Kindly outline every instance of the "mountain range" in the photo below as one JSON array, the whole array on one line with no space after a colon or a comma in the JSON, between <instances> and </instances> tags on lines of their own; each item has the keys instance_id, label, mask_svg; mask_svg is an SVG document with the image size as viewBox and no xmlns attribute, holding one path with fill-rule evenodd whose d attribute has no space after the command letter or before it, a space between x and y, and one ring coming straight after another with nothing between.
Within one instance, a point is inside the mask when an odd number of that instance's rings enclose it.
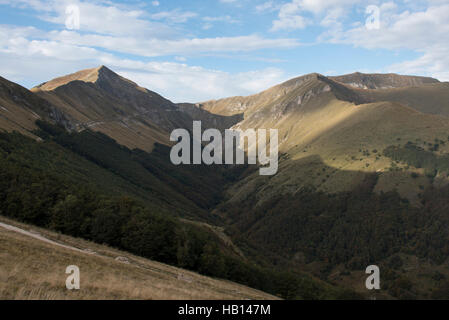
<instances>
[{"instance_id":1,"label":"mountain range","mask_svg":"<svg viewBox=\"0 0 449 320\"><path fill-rule=\"evenodd\" d=\"M326 298L354 294L369 295L364 287L364 267L376 263L384 270L386 286L377 295L382 298L422 298L446 296L449 284L449 215L449 84L432 78L391 74L355 74L327 77L316 73L295 78L254 95L201 102L176 104L102 66L51 80L29 90L0 77L0 119L2 158L9 181L3 188L1 214L30 223L99 241L91 226L82 227L91 217L82 218L79 226L66 226L55 216L47 217L26 205L23 194L18 196L10 177L22 177L16 168L24 167L35 175L51 175L58 171L61 184L73 183L88 185L106 197L131 197L150 210L176 221L176 235L192 228L208 237L198 249L192 245L197 242L188 232L162 256L130 243L126 232L113 223L105 232L121 234L120 239L111 234L103 241L125 250L214 276L226 278L277 294L279 289L283 298ZM194 120L201 120L204 128L230 129L279 129L279 172L273 176L259 176L256 166L174 166L169 162L170 132L180 127L190 131ZM47 195L48 206L59 209L75 191L68 190L63 195ZM264 270L257 279L247 280L255 265ZM261 283L268 273L280 278L264 287ZM233 263L247 267L244 276L234 273ZM27 187L26 197L43 196L41 192ZM134 225L125 231L141 237ZM193 260L187 263L180 252ZM153 232L149 224L147 232Z\"/></svg>"}]
</instances>

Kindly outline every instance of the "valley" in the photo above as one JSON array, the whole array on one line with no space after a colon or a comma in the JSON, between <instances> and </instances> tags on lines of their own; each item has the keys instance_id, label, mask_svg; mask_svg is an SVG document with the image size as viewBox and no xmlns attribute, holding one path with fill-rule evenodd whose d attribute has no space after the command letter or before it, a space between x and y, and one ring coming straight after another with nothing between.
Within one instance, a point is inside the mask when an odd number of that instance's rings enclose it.
<instances>
[{"instance_id":1,"label":"valley","mask_svg":"<svg viewBox=\"0 0 449 320\"><path fill-rule=\"evenodd\" d=\"M4 79L1 83L0 138L1 183L0 214L14 220L115 247L133 254L222 279L227 279L287 299L384 299L447 298L449 285L449 165L449 85L432 78L358 73L335 77L311 74L296 78L249 97L235 97L192 104L176 104L102 66L52 80L29 91ZM173 165L170 160L170 131L183 128L191 134L193 121L201 121L204 129L277 129L279 133L279 168L274 176L260 176L258 165ZM364 289L364 269L371 264L379 265L383 276L383 289L374 293Z\"/></svg>"}]
</instances>

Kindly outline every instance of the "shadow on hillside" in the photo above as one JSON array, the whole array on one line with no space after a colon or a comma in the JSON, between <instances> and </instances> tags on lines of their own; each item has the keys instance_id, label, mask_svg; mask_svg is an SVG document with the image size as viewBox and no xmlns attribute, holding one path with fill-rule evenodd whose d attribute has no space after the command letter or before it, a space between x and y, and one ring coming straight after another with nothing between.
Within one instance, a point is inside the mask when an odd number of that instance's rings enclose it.
<instances>
[{"instance_id":1,"label":"shadow on hillside","mask_svg":"<svg viewBox=\"0 0 449 320\"><path fill-rule=\"evenodd\" d=\"M370 264L378 265L389 274L390 278L384 288L389 290L389 294L397 297L404 296L417 297L425 295L413 277L423 269L416 265L412 267L408 265L415 258L429 263L427 272L434 272L449 264L449 217L446 212L449 207L449 186L437 188L429 185L420 195L421 207L413 206L395 191L376 193L375 188L381 174L374 172L346 171L327 166L319 156L312 156L291 162L290 168L316 175L320 168L323 173L330 172L356 182L351 190L339 192L328 193L321 191L311 184L291 189L295 192L270 193L268 186L278 177L264 177L265 184L259 181L254 184L258 186L257 192L250 192L240 201L223 203L217 210L229 226L227 230L236 244L245 249L246 254L262 261L266 261L284 268L305 269L326 280L336 271L349 273L359 270L363 271ZM398 285L399 279L406 279L408 286ZM423 176L414 178L431 179ZM288 185L282 191L288 191Z\"/></svg>"}]
</instances>

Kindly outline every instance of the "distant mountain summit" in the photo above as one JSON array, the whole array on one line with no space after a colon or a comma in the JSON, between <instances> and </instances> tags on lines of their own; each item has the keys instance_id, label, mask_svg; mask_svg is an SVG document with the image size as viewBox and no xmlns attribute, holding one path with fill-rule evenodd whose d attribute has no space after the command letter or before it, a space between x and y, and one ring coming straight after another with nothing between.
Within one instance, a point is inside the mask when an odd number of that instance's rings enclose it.
<instances>
[{"instance_id":1,"label":"distant mountain summit","mask_svg":"<svg viewBox=\"0 0 449 320\"><path fill-rule=\"evenodd\" d=\"M381 151L402 141L411 142L419 141L429 143L437 141L446 141L449 130L449 83L443 83L431 78L395 75L365 74L358 73L339 77L328 77L314 73L292 79L257 94L245 97L233 97L199 103L198 107L209 112L229 116L239 114L244 114L244 120L233 127L241 129L275 128L279 130L279 149L285 156L280 162L279 171L275 178L262 178L254 174L232 190L231 201L239 201L247 196L256 194L259 199L267 200L272 195L293 192L312 185L322 191L329 192L353 190L364 178L366 173L375 173L380 177L375 187L377 192L387 192L397 188L403 197L416 202L420 190L419 183L409 176L400 181L391 168L391 160L381 155ZM328 172L323 176L323 170L329 170L326 166L346 170L333 174Z\"/></svg>"},{"instance_id":2,"label":"distant mountain summit","mask_svg":"<svg viewBox=\"0 0 449 320\"><path fill-rule=\"evenodd\" d=\"M32 89L34 93L58 106L67 114L77 121L76 126L81 130L88 128L103 132L119 142L132 148L136 147L146 150L150 150L155 142L169 144L169 132L176 128L183 128L191 126L192 120L188 115L180 110L178 106L156 93L141 87L135 83L121 76L104 66L84 70L48 81Z\"/></svg>"},{"instance_id":3,"label":"distant mountain summit","mask_svg":"<svg viewBox=\"0 0 449 320\"><path fill-rule=\"evenodd\" d=\"M98 120L94 118L106 118L111 119L115 116L122 117L141 115L143 113L158 113L166 111L175 111L178 109L175 104L156 93L141 87L135 83L121 76L104 66L96 68L83 70L72 74L57 78L42 84L32 89L32 91L50 100L56 100L59 98L64 101L68 100L71 108L66 105L67 109L66 111L74 114L81 113L92 120ZM175 119L163 119L159 113L159 117L154 117L154 121L160 126L168 129L174 126ZM78 115L77 117L83 123L85 119Z\"/></svg>"},{"instance_id":4,"label":"distant mountain summit","mask_svg":"<svg viewBox=\"0 0 449 320\"><path fill-rule=\"evenodd\" d=\"M103 132L122 144L132 148L139 148L150 151L155 142L170 145L169 136L172 130L178 128L191 128L193 120L202 120L204 128L214 127L222 130L235 126L242 128L276 127L286 132L282 144L285 151L297 143L295 136L300 135L304 137L305 133L292 130L301 122L304 129L312 126L308 136L320 127L309 116L323 110L335 101L346 102L357 106L370 103L391 102L425 113L449 116L449 85L432 78L391 74L370 74L356 73L333 77L329 77L316 73L309 74L292 79L261 92L247 97L233 97L194 104L175 104L157 93L144 88L104 66L100 66L56 78L37 86L30 91L4 79L1 82L1 127L9 131L14 130L29 133L35 128L34 121L40 118L51 120L63 125L68 129L80 131L87 129ZM336 119L328 119L328 121L320 120L321 124L331 124ZM352 113L357 110L349 108L348 112ZM322 115L326 118L330 115Z\"/></svg>"},{"instance_id":5,"label":"distant mountain summit","mask_svg":"<svg viewBox=\"0 0 449 320\"><path fill-rule=\"evenodd\" d=\"M157 94L139 86L134 82L119 75L105 66L103 65L96 68L87 69L76 72L65 76L59 77L39 85L31 90L36 92L43 91L53 91L61 87L72 84L75 82L91 83L111 94L115 94L119 96L123 96L123 91L126 91L131 94L135 94L134 90L137 90L143 93L149 93L157 96ZM163 99L167 102L170 102L166 99Z\"/></svg>"},{"instance_id":6,"label":"distant mountain summit","mask_svg":"<svg viewBox=\"0 0 449 320\"><path fill-rule=\"evenodd\" d=\"M329 77L329 79L352 86L352 87L364 89L385 89L406 87L419 86L425 84L429 84L438 83L440 82L436 79L428 77L412 76L407 76L395 74L365 74L358 72L355 73L333 77Z\"/></svg>"},{"instance_id":7,"label":"distant mountain summit","mask_svg":"<svg viewBox=\"0 0 449 320\"><path fill-rule=\"evenodd\" d=\"M68 75L62 76L41 84L35 87L35 91L36 90L50 91L67 84L73 81L79 81L95 83L99 78L100 74L105 73L113 73L113 77L118 76L106 67L104 66L99 66L101 67L82 70Z\"/></svg>"}]
</instances>

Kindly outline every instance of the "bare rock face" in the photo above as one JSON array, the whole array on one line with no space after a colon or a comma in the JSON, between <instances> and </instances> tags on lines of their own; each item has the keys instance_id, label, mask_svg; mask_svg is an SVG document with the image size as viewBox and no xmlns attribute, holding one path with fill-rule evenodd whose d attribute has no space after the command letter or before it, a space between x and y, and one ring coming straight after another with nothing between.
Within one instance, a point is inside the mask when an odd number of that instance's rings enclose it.
<instances>
[{"instance_id":1,"label":"bare rock face","mask_svg":"<svg viewBox=\"0 0 449 320\"><path fill-rule=\"evenodd\" d=\"M119 256L120 257L116 257L115 260L116 261L126 264L130 264L129 259L125 257Z\"/></svg>"}]
</instances>

